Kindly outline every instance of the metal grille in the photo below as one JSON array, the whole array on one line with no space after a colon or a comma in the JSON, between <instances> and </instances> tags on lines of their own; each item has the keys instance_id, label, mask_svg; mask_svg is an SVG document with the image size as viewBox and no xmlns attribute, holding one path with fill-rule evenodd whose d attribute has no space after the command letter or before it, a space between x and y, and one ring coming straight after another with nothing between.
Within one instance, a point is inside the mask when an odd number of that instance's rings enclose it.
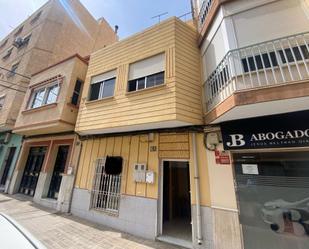
<instances>
[{"instance_id":1,"label":"metal grille","mask_svg":"<svg viewBox=\"0 0 309 249\"><path fill-rule=\"evenodd\" d=\"M201 28L205 21L212 7L214 0L204 0L201 6L198 18L199 19L199 23L200 27Z\"/></svg>"},{"instance_id":2,"label":"metal grille","mask_svg":"<svg viewBox=\"0 0 309 249\"><path fill-rule=\"evenodd\" d=\"M94 176L92 192L91 197L91 208L102 211L112 214L117 215L119 210L120 198L121 175L114 175L106 174L104 169L105 167L106 158L100 158L96 160L96 170Z\"/></svg>"},{"instance_id":3,"label":"metal grille","mask_svg":"<svg viewBox=\"0 0 309 249\"><path fill-rule=\"evenodd\" d=\"M208 112L227 98L234 92L240 90L267 86L305 80L309 79L309 33L307 32L260 43L238 49L229 51L214 71L210 73L204 85L206 107Z\"/></svg>"}]
</instances>

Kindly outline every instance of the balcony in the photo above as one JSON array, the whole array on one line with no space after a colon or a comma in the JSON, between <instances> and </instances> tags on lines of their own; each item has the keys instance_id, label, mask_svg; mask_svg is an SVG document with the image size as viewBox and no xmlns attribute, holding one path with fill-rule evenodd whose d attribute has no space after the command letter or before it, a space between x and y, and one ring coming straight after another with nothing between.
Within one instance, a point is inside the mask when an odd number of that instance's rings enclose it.
<instances>
[{"instance_id":1,"label":"balcony","mask_svg":"<svg viewBox=\"0 0 309 249\"><path fill-rule=\"evenodd\" d=\"M213 72L209 76L204 84L206 113L212 112L233 95L262 89L281 86L308 81L309 77L309 33L302 33L257 44L229 51ZM212 114L212 121L220 115L217 109L217 115ZM280 92L276 92L278 99L280 99ZM254 103L252 101L247 103Z\"/></svg>"},{"instance_id":2,"label":"balcony","mask_svg":"<svg viewBox=\"0 0 309 249\"><path fill-rule=\"evenodd\" d=\"M199 25L199 27L202 27L204 24L207 17L208 16L211 9L215 1L213 0L204 0L200 9L198 17Z\"/></svg>"}]
</instances>

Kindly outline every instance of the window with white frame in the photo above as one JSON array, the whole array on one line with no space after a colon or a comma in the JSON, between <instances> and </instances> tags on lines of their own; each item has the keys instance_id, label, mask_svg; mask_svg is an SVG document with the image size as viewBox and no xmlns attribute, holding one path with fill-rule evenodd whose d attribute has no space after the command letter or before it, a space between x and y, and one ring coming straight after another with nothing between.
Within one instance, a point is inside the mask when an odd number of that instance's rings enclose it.
<instances>
[{"instance_id":1,"label":"window with white frame","mask_svg":"<svg viewBox=\"0 0 309 249\"><path fill-rule=\"evenodd\" d=\"M102 99L113 96L114 95L114 91L116 78L116 70L113 70L93 77L91 80L90 90L89 95L89 99L90 101Z\"/></svg>"},{"instance_id":2,"label":"window with white frame","mask_svg":"<svg viewBox=\"0 0 309 249\"><path fill-rule=\"evenodd\" d=\"M96 161L96 166L95 173L93 181L93 186L91 194L91 208L103 211L112 214L118 214L120 203L120 193L121 183L122 161L123 161L122 157L108 157L98 158Z\"/></svg>"},{"instance_id":3,"label":"window with white frame","mask_svg":"<svg viewBox=\"0 0 309 249\"><path fill-rule=\"evenodd\" d=\"M128 92L132 92L164 84L165 72L165 53L159 54L146 59L130 64L129 70Z\"/></svg>"},{"instance_id":4,"label":"window with white frame","mask_svg":"<svg viewBox=\"0 0 309 249\"><path fill-rule=\"evenodd\" d=\"M51 84L47 86L42 87L34 90L33 91L31 95L29 106L29 109L36 108L46 105L51 104L56 102L58 97L60 87L58 81L57 83Z\"/></svg>"},{"instance_id":5,"label":"window with white frame","mask_svg":"<svg viewBox=\"0 0 309 249\"><path fill-rule=\"evenodd\" d=\"M4 104L5 96L0 96L0 112L3 108Z\"/></svg>"}]
</instances>

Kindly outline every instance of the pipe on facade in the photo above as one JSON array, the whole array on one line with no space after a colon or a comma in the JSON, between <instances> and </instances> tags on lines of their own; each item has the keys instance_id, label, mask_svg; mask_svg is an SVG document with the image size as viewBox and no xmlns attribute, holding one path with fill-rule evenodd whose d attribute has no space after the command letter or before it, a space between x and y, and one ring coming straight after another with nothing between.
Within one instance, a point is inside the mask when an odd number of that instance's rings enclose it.
<instances>
[{"instance_id":1,"label":"pipe on facade","mask_svg":"<svg viewBox=\"0 0 309 249\"><path fill-rule=\"evenodd\" d=\"M201 213L200 193L200 180L198 166L197 154L196 145L196 134L194 133L192 133L192 141L193 149L194 169L194 174L195 190L196 208L197 228L197 241L199 245L201 245L203 240L202 235Z\"/></svg>"},{"instance_id":2,"label":"pipe on facade","mask_svg":"<svg viewBox=\"0 0 309 249\"><path fill-rule=\"evenodd\" d=\"M73 197L74 188L76 183L78 168L79 170L80 159L82 151L83 146L81 145L83 145L79 138L79 135L78 138L80 143L80 147L79 151L78 158L74 174L74 177L72 189L70 195L70 199L68 208L68 212L66 213L71 213L71 210Z\"/></svg>"}]
</instances>

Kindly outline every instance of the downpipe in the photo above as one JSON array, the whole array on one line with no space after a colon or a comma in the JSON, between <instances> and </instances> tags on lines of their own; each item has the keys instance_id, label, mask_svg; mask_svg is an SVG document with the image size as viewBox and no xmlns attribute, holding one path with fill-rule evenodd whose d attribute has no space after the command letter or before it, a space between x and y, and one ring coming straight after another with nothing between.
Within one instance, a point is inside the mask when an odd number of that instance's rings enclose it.
<instances>
[{"instance_id":1,"label":"downpipe","mask_svg":"<svg viewBox=\"0 0 309 249\"><path fill-rule=\"evenodd\" d=\"M201 245L203 241L202 234L201 214L200 194L200 180L199 173L197 156L196 145L196 134L192 132L193 153L194 165L194 175L195 189L196 209L197 229L197 241L198 245Z\"/></svg>"}]
</instances>

